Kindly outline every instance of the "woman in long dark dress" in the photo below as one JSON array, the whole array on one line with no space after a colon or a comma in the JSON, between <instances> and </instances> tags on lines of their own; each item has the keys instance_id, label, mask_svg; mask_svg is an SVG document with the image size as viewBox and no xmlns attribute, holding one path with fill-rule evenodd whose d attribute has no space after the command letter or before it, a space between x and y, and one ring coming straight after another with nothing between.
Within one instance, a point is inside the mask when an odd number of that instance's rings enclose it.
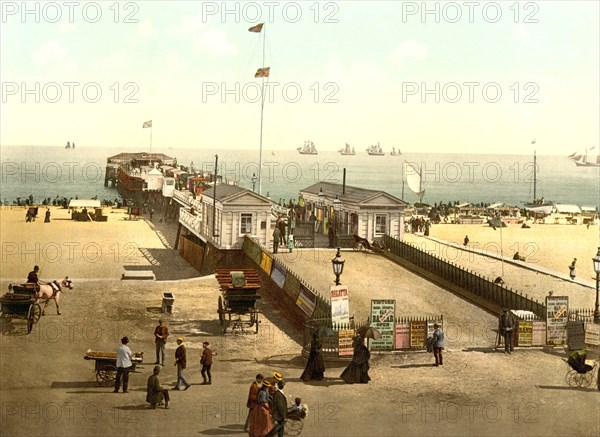
<instances>
[{"instance_id":1,"label":"woman in long dark dress","mask_svg":"<svg viewBox=\"0 0 600 437\"><path fill-rule=\"evenodd\" d=\"M362 336L358 335L354 337L353 349L354 349L352 360L348 367L343 372L340 377L347 383L367 383L371 380L368 374L369 366L370 352L364 344L364 340Z\"/></svg>"},{"instance_id":2,"label":"woman in long dark dress","mask_svg":"<svg viewBox=\"0 0 600 437\"><path fill-rule=\"evenodd\" d=\"M321 352L322 344L318 337L318 333L314 333L312 339L310 352L307 365L305 369L300 378L305 381L313 380L320 381L324 378L324 373L325 369L324 362Z\"/></svg>"}]
</instances>

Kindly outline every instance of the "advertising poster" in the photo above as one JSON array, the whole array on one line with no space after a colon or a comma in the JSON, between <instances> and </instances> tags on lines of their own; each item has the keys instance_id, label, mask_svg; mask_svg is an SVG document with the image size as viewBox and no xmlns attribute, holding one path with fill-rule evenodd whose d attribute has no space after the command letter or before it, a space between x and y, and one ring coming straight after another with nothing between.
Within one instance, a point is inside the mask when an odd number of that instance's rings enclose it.
<instances>
[{"instance_id":1,"label":"advertising poster","mask_svg":"<svg viewBox=\"0 0 600 437\"><path fill-rule=\"evenodd\" d=\"M517 346L532 346L533 340L533 321L518 321L518 333Z\"/></svg>"},{"instance_id":2,"label":"advertising poster","mask_svg":"<svg viewBox=\"0 0 600 437\"><path fill-rule=\"evenodd\" d=\"M331 301L332 323L335 324L343 324L341 323L349 324L349 319L350 315L349 308L348 285L340 285L338 286L331 286L330 290L331 296Z\"/></svg>"},{"instance_id":3,"label":"advertising poster","mask_svg":"<svg viewBox=\"0 0 600 437\"><path fill-rule=\"evenodd\" d=\"M286 273L287 273L283 266L280 265L276 263L272 265L271 279L281 288L283 288L286 278Z\"/></svg>"},{"instance_id":4,"label":"advertising poster","mask_svg":"<svg viewBox=\"0 0 600 437\"><path fill-rule=\"evenodd\" d=\"M370 348L373 350L394 350L395 324L395 300L371 300L371 327L375 328L380 332L382 337L379 339L374 339L370 340Z\"/></svg>"},{"instance_id":5,"label":"advertising poster","mask_svg":"<svg viewBox=\"0 0 600 437\"><path fill-rule=\"evenodd\" d=\"M271 273L273 259L268 253L263 251L262 253L260 265L261 269L267 273L269 276Z\"/></svg>"},{"instance_id":6,"label":"advertising poster","mask_svg":"<svg viewBox=\"0 0 600 437\"><path fill-rule=\"evenodd\" d=\"M354 330L350 329L346 329L342 330L339 330L339 357L346 356L353 356L353 342Z\"/></svg>"},{"instance_id":7,"label":"advertising poster","mask_svg":"<svg viewBox=\"0 0 600 437\"><path fill-rule=\"evenodd\" d=\"M568 303L568 296L546 296L547 316L547 344L558 345L566 344L567 340Z\"/></svg>"},{"instance_id":8,"label":"advertising poster","mask_svg":"<svg viewBox=\"0 0 600 437\"><path fill-rule=\"evenodd\" d=\"M305 286L301 285L297 299L296 303L308 316L312 315L315 309L316 305L316 296L309 290Z\"/></svg>"},{"instance_id":9,"label":"advertising poster","mask_svg":"<svg viewBox=\"0 0 600 437\"><path fill-rule=\"evenodd\" d=\"M425 346L426 336L427 330L426 332L427 326L426 321L410 321L410 348L422 348Z\"/></svg>"}]
</instances>

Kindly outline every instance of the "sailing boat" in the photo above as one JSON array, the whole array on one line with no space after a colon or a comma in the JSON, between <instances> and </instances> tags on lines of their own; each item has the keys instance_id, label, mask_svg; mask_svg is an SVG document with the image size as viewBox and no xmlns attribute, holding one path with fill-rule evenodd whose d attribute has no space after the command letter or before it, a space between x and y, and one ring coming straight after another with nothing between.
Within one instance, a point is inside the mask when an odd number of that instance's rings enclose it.
<instances>
[{"instance_id":1,"label":"sailing boat","mask_svg":"<svg viewBox=\"0 0 600 437\"><path fill-rule=\"evenodd\" d=\"M415 165L406 161L407 166L405 166L406 170L406 181L409 187L419 198L419 202L421 203L425 193L424 183L422 175L422 168L417 169Z\"/></svg>"},{"instance_id":2,"label":"sailing boat","mask_svg":"<svg viewBox=\"0 0 600 437\"><path fill-rule=\"evenodd\" d=\"M537 165L536 154L534 150L533 173L533 201L524 204L524 209L536 213L540 213L545 216L549 215L553 212L554 208L554 204L549 201L545 201L543 197L537 200Z\"/></svg>"},{"instance_id":3,"label":"sailing boat","mask_svg":"<svg viewBox=\"0 0 600 437\"><path fill-rule=\"evenodd\" d=\"M315 146L313 142L309 140L310 141L305 141L303 146L302 147L298 147L297 150L300 154L317 155L318 153Z\"/></svg>"},{"instance_id":4,"label":"sailing boat","mask_svg":"<svg viewBox=\"0 0 600 437\"><path fill-rule=\"evenodd\" d=\"M342 155L355 155L356 153L353 147L352 147L347 143L345 143L345 147L339 150L338 152Z\"/></svg>"},{"instance_id":5,"label":"sailing boat","mask_svg":"<svg viewBox=\"0 0 600 437\"><path fill-rule=\"evenodd\" d=\"M392 151L390 155L393 156L400 156L401 154L400 148L397 153L395 147L394 148L393 146Z\"/></svg>"},{"instance_id":6,"label":"sailing boat","mask_svg":"<svg viewBox=\"0 0 600 437\"><path fill-rule=\"evenodd\" d=\"M384 156L385 154L382 149L379 143L379 141L376 145L372 145L366 149L366 150L369 155L378 156Z\"/></svg>"},{"instance_id":7,"label":"sailing boat","mask_svg":"<svg viewBox=\"0 0 600 437\"><path fill-rule=\"evenodd\" d=\"M579 167L600 167L600 152L597 154L595 162L588 159L588 150L592 150L596 148L594 146L590 148L586 148L585 154L577 154L577 151L568 157Z\"/></svg>"},{"instance_id":8,"label":"sailing boat","mask_svg":"<svg viewBox=\"0 0 600 437\"><path fill-rule=\"evenodd\" d=\"M68 141L65 147L65 149L71 149L71 146L69 141Z\"/></svg>"}]
</instances>

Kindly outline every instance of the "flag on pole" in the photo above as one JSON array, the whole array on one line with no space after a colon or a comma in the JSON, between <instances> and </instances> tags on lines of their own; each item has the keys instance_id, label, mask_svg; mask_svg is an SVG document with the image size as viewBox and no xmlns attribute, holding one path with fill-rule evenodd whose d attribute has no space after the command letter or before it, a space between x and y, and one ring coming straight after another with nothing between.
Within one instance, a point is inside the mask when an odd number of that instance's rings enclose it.
<instances>
[{"instance_id":1,"label":"flag on pole","mask_svg":"<svg viewBox=\"0 0 600 437\"><path fill-rule=\"evenodd\" d=\"M531 143L532 144L536 144L536 140L534 138Z\"/></svg>"},{"instance_id":2,"label":"flag on pole","mask_svg":"<svg viewBox=\"0 0 600 437\"><path fill-rule=\"evenodd\" d=\"M143 123L143 128L152 128L152 120L150 120Z\"/></svg>"},{"instance_id":3,"label":"flag on pole","mask_svg":"<svg viewBox=\"0 0 600 437\"><path fill-rule=\"evenodd\" d=\"M261 32L264 25L264 23L260 23L256 25L252 27L251 27L248 29L250 32L259 33Z\"/></svg>"},{"instance_id":4,"label":"flag on pole","mask_svg":"<svg viewBox=\"0 0 600 437\"><path fill-rule=\"evenodd\" d=\"M269 77L270 71L270 67L265 67L267 68L259 68L256 73L255 76L255 78L264 77Z\"/></svg>"}]
</instances>

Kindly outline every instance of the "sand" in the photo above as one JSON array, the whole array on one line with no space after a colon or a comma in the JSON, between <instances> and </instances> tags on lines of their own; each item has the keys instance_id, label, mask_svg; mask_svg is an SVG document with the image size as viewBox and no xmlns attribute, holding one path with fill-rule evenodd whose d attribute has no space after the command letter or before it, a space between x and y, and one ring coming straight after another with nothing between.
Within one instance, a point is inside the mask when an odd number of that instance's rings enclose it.
<instances>
[{"instance_id":1,"label":"sand","mask_svg":"<svg viewBox=\"0 0 600 437\"><path fill-rule=\"evenodd\" d=\"M34 263L39 263L44 280L69 274L76 287L63 294L60 317L54 311L53 302L29 335L22 320L0 319L0 397L2 404L2 435L94 436L99 435L161 436L242 435L248 386L256 373L282 372L288 382L285 389L288 400L299 395L309 406L309 415L303 423L302 436L478 435L595 435L599 434L598 391L569 389L564 380L566 369L561 349L519 349L509 356L492 350L494 317L373 254L344 252L347 262L341 281L350 284L351 311L359 317L368 313L370 298L396 297L399 314L444 313L447 342L444 366L433 368L431 354L412 352L371 356L370 385L346 385L338 378L344 366L328 364L324 381L305 383L299 380L304 364L300 355L301 335L293 329L267 299L260 301L260 333L221 333L216 310L219 291L215 277L198 278L168 245L173 245L173 229L160 224L158 229L146 221L128 221L122 211L108 212L108 223L73 223L64 210L52 209L52 223L25 223L23 210L1 209L2 269L0 288L7 291L8 282L23 282ZM183 336L188 347L188 373L193 385L189 391L173 392L171 410L150 410L145 402L145 385L154 363L153 329L159 317L165 318L172 332L160 381L168 387L175 384L174 337ZM112 388L96 385L93 362L82 359L87 349L114 351L123 335L129 335L131 350L144 352L144 363L131 375L129 394L112 394ZM277 255L325 293L334 280L331 266L332 250L294 252L295 262L286 254ZM205 339L216 351L212 386L200 386L200 350ZM120 281L121 274L127 266L150 267L163 272L164 281ZM161 298L164 291L172 292L175 298L173 315L160 313ZM84 252L84 248L99 248L100 257ZM60 256L50 257L51 247L61 247ZM75 252L73 259L68 258L70 246Z\"/></svg>"}]
</instances>

